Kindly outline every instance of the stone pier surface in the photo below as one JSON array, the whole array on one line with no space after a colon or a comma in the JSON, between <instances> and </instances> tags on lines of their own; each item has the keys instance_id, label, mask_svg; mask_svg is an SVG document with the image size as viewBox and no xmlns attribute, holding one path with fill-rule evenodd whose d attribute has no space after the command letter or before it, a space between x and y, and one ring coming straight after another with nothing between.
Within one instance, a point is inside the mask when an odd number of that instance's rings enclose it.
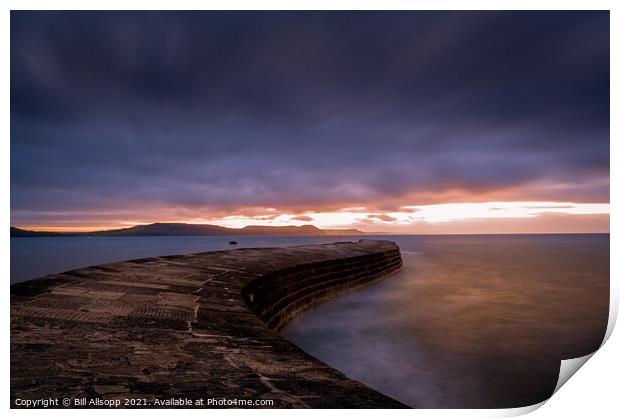
<instances>
[{"instance_id":1,"label":"stone pier surface","mask_svg":"<svg viewBox=\"0 0 620 419\"><path fill-rule=\"evenodd\" d=\"M176 398L250 401L273 400L272 408L402 408L406 406L355 381L309 355L277 333L294 315L343 291L358 287L398 270L402 265L399 249L393 242L363 240L324 245L247 249L150 258L101 265L48 276L11 286L11 404L17 408L16 400L35 400L49 398L117 400L140 399L149 403ZM203 407L246 407L239 404Z\"/></svg>"}]
</instances>

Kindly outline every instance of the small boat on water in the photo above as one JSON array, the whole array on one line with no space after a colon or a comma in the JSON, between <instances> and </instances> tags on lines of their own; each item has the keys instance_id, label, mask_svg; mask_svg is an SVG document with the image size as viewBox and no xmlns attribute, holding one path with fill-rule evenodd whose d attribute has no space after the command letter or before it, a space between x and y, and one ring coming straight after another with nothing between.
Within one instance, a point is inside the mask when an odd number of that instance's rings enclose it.
<instances>
[{"instance_id":1,"label":"small boat on water","mask_svg":"<svg viewBox=\"0 0 620 419\"><path fill-rule=\"evenodd\" d=\"M237 245L237 241L232 240L234 241L229 241L229 244L232 245Z\"/></svg>"}]
</instances>

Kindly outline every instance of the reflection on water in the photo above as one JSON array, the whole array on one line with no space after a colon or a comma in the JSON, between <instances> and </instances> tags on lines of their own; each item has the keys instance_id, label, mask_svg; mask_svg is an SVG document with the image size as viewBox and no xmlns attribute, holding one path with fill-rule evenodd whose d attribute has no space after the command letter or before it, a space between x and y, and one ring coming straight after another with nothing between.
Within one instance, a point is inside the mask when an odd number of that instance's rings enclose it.
<instances>
[{"instance_id":1,"label":"reflection on water","mask_svg":"<svg viewBox=\"0 0 620 419\"><path fill-rule=\"evenodd\" d=\"M414 407L427 408L490 408L517 407L538 403L551 395L556 384L561 360L585 355L597 349L602 341L607 324L609 297L609 235L508 235L504 236L441 236L393 237L401 248L405 268L386 281L360 291L346 295L306 313L289 324L282 333L305 350L349 376Z\"/></svg>"}]
</instances>

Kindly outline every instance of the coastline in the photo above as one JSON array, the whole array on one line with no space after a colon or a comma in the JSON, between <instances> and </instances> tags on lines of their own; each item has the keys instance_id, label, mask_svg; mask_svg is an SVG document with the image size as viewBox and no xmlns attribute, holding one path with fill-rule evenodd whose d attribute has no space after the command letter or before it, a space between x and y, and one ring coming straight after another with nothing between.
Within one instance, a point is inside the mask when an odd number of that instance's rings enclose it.
<instances>
[{"instance_id":1,"label":"coastline","mask_svg":"<svg viewBox=\"0 0 620 419\"><path fill-rule=\"evenodd\" d=\"M211 399L274 400L272 407L349 408L407 408L403 404L348 378L341 373L309 355L276 332L299 313L339 293L381 278L399 269L402 263L398 247L393 242L362 240L354 242L275 248L242 249L134 260L84 268L11 285L11 403L16 408L16 399L58 398L112 400L132 399L163 400L172 398ZM245 407L209 405L204 407Z\"/></svg>"}]
</instances>

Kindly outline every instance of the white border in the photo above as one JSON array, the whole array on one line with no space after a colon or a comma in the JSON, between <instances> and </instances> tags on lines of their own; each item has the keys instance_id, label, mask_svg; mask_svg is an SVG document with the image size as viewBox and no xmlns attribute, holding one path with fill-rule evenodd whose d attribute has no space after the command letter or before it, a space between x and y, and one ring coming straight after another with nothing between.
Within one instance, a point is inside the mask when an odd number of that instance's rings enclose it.
<instances>
[{"instance_id":1,"label":"white border","mask_svg":"<svg viewBox=\"0 0 620 419\"><path fill-rule=\"evenodd\" d=\"M465 1L461 0L425 1L385 0L381 1L303 0L292 2L268 0L256 1L248 0L214 1L177 0L173 2L159 0L145 1L117 0L81 2L74 0L59 0L52 4L48 1L35 0L15 1L10 0L2 3L8 6L2 16L2 79L5 87L2 99L2 113L3 137L0 155L0 186L2 184L1 209L7 231L10 224L10 143L9 139L10 113L10 62L9 58L10 38L10 10L89 9L105 9L128 10L134 9L193 10L205 9L222 10L273 10L277 9L310 10L368 9L419 10L611 10L611 115L617 114L618 84L613 76L618 70L618 26L620 22L618 15L619 7L614 7L617 2L600 0L581 1L573 0L557 1L547 0L495 1L489 0ZM596 418L614 417L618 413L616 388L620 350L617 336L613 336L579 372L577 378L570 381L540 409L536 410L530 417L543 419L556 417L581 418L587 415ZM173 415L217 415L221 417L240 417L248 414L261 418L284 418L293 414L302 418L322 416L334 417L349 413L363 419L385 414L394 417L408 417L412 415L428 417L503 417L526 412L528 408L516 411L508 409L502 410L361 410L351 411L315 410L290 412L286 410L224 410L218 411L176 410ZM82 418L86 414L95 417L107 418L111 415L130 416L168 417L172 412L155 410L141 411L71 411L49 410L27 411L11 410L10 414L16 417L27 417L42 415L53 418L68 417ZM618 221L614 210L619 196L618 181L618 125L612 117L611 124L611 255L619 255L620 249L616 236L618 229ZM9 294L7 286L4 290L6 316L2 325L2 350L4 361L2 365L2 394L7 410L10 405L9 394ZM618 265L612 257L611 270L611 293L612 301L607 339L616 320L618 309ZM2 247L1 262L3 276L8 286L10 255L10 244L8 233L0 243Z\"/></svg>"}]
</instances>

